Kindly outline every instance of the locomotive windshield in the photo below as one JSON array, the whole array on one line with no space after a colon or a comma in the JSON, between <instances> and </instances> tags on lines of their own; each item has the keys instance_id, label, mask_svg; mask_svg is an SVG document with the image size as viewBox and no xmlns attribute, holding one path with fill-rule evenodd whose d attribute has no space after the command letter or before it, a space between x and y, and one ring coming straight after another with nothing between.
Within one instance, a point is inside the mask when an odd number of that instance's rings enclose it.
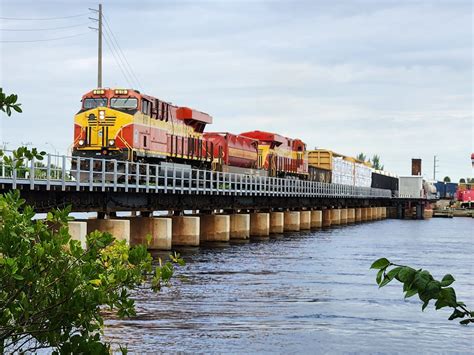
<instances>
[{"instance_id":1,"label":"locomotive windshield","mask_svg":"<svg viewBox=\"0 0 474 355\"><path fill-rule=\"evenodd\" d=\"M84 98L83 106L85 109L89 109L99 107L107 107L107 98L86 98L85 100Z\"/></svg>"},{"instance_id":2,"label":"locomotive windshield","mask_svg":"<svg viewBox=\"0 0 474 355\"><path fill-rule=\"evenodd\" d=\"M135 98L112 98L111 101L110 105L112 108L131 109L136 109L138 104L138 100Z\"/></svg>"}]
</instances>

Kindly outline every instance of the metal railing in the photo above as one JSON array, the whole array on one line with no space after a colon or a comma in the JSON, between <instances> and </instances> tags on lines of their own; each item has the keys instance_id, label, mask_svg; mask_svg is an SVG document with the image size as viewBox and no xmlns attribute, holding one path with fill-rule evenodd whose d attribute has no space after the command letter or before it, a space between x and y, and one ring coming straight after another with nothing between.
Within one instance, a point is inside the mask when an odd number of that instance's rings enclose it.
<instances>
[{"instance_id":1,"label":"metal railing","mask_svg":"<svg viewBox=\"0 0 474 355\"><path fill-rule=\"evenodd\" d=\"M212 171L192 168L188 166L168 163L156 164L64 156L56 156L48 154L43 161L39 161L34 159L26 161L20 166L15 168L1 163L0 176L0 184L10 184L14 189L21 185L29 185L30 189L42 187L48 190L54 189L84 191L111 191L208 195L301 197L354 198L392 198L391 190L326 183L288 178L281 178Z\"/></svg>"}]
</instances>

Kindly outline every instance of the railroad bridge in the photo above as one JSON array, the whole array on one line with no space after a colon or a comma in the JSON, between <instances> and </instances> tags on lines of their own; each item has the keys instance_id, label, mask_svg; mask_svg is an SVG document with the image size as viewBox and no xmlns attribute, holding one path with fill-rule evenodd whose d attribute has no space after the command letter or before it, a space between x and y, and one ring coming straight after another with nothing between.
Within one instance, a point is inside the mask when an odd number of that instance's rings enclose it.
<instances>
[{"instance_id":1,"label":"railroad bridge","mask_svg":"<svg viewBox=\"0 0 474 355\"><path fill-rule=\"evenodd\" d=\"M422 219L425 206L431 201L413 196L399 197L388 190L295 179L260 176L203 170L183 165L166 163L158 165L136 162L47 155L44 161L30 160L14 168L2 165L0 180L0 192L18 188L22 197L39 212L47 212L53 208L71 205L73 212L98 212L98 219L70 223L72 233L84 239L85 233L95 228L121 234L132 242L143 242L146 234L152 234L158 249L169 249L172 245L199 245L199 241L216 241L237 238L246 239L250 236L267 237L273 233L323 227L389 217L398 218L412 217ZM122 211L138 212L142 217L116 218L116 213ZM168 211L169 217L151 218L154 211Z\"/></svg>"}]
</instances>

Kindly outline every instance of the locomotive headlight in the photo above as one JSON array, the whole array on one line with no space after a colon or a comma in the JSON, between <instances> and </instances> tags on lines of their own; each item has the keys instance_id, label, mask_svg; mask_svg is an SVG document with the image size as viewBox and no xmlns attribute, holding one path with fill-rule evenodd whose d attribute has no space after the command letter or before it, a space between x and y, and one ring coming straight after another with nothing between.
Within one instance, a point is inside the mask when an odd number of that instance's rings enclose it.
<instances>
[{"instance_id":1,"label":"locomotive headlight","mask_svg":"<svg viewBox=\"0 0 474 355\"><path fill-rule=\"evenodd\" d=\"M115 144L115 140L113 139L111 139L108 141L109 145L110 146L116 145Z\"/></svg>"},{"instance_id":2,"label":"locomotive headlight","mask_svg":"<svg viewBox=\"0 0 474 355\"><path fill-rule=\"evenodd\" d=\"M85 142L85 141L81 139L81 140L78 141L78 144L81 146L83 146Z\"/></svg>"},{"instance_id":3,"label":"locomotive headlight","mask_svg":"<svg viewBox=\"0 0 474 355\"><path fill-rule=\"evenodd\" d=\"M101 110L99 112L99 118L102 120L106 119L105 118L105 111Z\"/></svg>"}]
</instances>

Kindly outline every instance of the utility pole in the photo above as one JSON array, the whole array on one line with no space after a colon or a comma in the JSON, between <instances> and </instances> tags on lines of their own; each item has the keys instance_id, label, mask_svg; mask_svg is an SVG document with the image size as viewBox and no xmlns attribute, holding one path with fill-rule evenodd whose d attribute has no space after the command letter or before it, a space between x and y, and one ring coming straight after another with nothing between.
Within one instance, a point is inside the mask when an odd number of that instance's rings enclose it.
<instances>
[{"instance_id":1,"label":"utility pole","mask_svg":"<svg viewBox=\"0 0 474 355\"><path fill-rule=\"evenodd\" d=\"M97 88L102 88L102 4L99 4L98 21L98 84Z\"/></svg>"},{"instance_id":2,"label":"utility pole","mask_svg":"<svg viewBox=\"0 0 474 355\"><path fill-rule=\"evenodd\" d=\"M436 155L434 155L433 170L433 180L436 181L436 176L438 165L438 161L439 161Z\"/></svg>"},{"instance_id":3,"label":"utility pole","mask_svg":"<svg viewBox=\"0 0 474 355\"><path fill-rule=\"evenodd\" d=\"M98 31L98 71L97 84L97 88L102 88L102 36L103 32L102 27L103 18L102 13L102 4L97 5L99 6L98 10L90 8L88 9L97 13L98 17L97 19L93 18L89 18L90 20L97 21L98 23L98 28L90 27L88 27L92 29Z\"/></svg>"}]
</instances>

